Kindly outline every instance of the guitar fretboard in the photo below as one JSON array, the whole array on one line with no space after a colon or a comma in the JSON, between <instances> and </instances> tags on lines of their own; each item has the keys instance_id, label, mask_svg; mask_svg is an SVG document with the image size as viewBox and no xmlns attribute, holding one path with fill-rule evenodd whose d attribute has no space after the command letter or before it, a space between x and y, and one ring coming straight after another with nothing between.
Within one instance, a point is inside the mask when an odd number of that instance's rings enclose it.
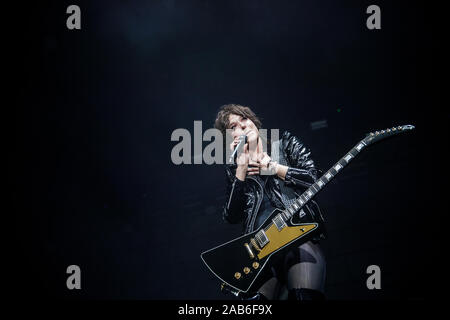
<instances>
[{"instance_id":1,"label":"guitar fretboard","mask_svg":"<svg viewBox=\"0 0 450 320\"><path fill-rule=\"evenodd\" d=\"M329 182L367 145L363 142L365 141L361 141L354 147L337 162L326 172L318 179L299 197L294 201L295 202L280 214L284 221L288 220L299 210L325 186Z\"/></svg>"},{"instance_id":2,"label":"guitar fretboard","mask_svg":"<svg viewBox=\"0 0 450 320\"><path fill-rule=\"evenodd\" d=\"M286 225L286 221L292 218L295 213L299 210L325 186L329 182L364 148L369 145L388 137L392 136L401 132L409 131L415 128L413 125L404 125L402 126L394 127L383 130L370 133L347 153L324 174L318 179L299 197L287 208L281 213L277 215L272 219L272 223L268 224L264 229L256 233L255 238L261 247L263 247L270 241L264 233L274 225L281 231Z\"/></svg>"}]
</instances>

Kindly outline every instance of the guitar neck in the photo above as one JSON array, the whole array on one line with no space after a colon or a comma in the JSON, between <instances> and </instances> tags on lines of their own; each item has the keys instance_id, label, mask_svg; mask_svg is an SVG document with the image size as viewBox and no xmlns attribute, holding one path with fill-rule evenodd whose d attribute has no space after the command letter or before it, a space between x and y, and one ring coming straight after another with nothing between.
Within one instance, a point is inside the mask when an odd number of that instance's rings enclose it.
<instances>
[{"instance_id":1,"label":"guitar neck","mask_svg":"<svg viewBox=\"0 0 450 320\"><path fill-rule=\"evenodd\" d=\"M292 216L312 198L328 183L354 158L365 148L366 144L363 140L356 145L348 152L326 172L318 179L299 197L295 200L293 204L286 209L283 213L283 217L285 221L289 220Z\"/></svg>"},{"instance_id":2,"label":"guitar neck","mask_svg":"<svg viewBox=\"0 0 450 320\"><path fill-rule=\"evenodd\" d=\"M354 158L367 146L397 134L415 129L414 125L404 125L402 126L394 127L379 131L372 132L366 135L366 137L357 144L347 153L313 184L299 197L280 215L279 219L283 219L285 221L289 220L300 208L312 198L330 181ZM277 218L275 221L279 223Z\"/></svg>"}]
</instances>

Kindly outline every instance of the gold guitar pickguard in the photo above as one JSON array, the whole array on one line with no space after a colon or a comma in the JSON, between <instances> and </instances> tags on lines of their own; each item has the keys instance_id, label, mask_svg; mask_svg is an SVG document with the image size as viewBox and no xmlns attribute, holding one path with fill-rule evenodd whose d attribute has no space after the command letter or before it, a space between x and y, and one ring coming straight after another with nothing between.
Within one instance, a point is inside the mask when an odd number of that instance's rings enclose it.
<instances>
[{"instance_id":1,"label":"gold guitar pickguard","mask_svg":"<svg viewBox=\"0 0 450 320\"><path fill-rule=\"evenodd\" d=\"M305 225L293 226L285 226L280 232L275 225L272 225L265 233L269 241L262 249L257 255L259 259L261 259L279 249L294 240L304 235L317 228L317 224L303 224Z\"/></svg>"}]
</instances>

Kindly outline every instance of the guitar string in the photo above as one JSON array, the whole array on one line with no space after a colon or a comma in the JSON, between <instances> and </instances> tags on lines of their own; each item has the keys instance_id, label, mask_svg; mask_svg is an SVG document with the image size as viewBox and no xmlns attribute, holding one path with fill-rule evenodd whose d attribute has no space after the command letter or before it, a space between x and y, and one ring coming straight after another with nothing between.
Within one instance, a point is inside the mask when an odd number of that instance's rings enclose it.
<instances>
[{"instance_id":1,"label":"guitar string","mask_svg":"<svg viewBox=\"0 0 450 320\"><path fill-rule=\"evenodd\" d=\"M316 185L316 182L309 187L305 192L294 201L299 207L301 207L307 202L312 199L315 195L317 193L340 171L333 170L337 172L334 174L330 171L338 164L342 166L340 170L344 168L360 151L359 151L354 147L337 162L326 172L318 180L322 181L325 184L321 187L317 185L318 189L317 191L312 187ZM267 231L276 223L272 222L266 226L263 230ZM288 212L289 218L293 216L287 208L282 212ZM312 192L312 196L308 199L308 197L303 195L308 194L308 191ZM345 160L345 159L350 153L352 157L349 161ZM328 173L331 174L330 180L325 177ZM303 201L303 205L302 205L297 201L301 199ZM352 154L351 151L356 151L356 154ZM296 212L298 210L293 209L293 212ZM286 222L283 217L281 217L284 222ZM342 160L344 160L344 164L341 163ZM289 208L293 208L292 204ZM325 183L323 178L325 178Z\"/></svg>"},{"instance_id":2,"label":"guitar string","mask_svg":"<svg viewBox=\"0 0 450 320\"><path fill-rule=\"evenodd\" d=\"M371 136L369 141L366 139L370 137L366 137L366 138L362 140L345 155L335 164L324 174L317 180L321 180L324 184L321 188L319 185L319 189L315 192L312 188L316 183L309 187L301 196L297 198L294 202L301 207L307 202L313 198L315 194L319 192L325 184L326 184L342 169L357 155L370 143L373 138ZM266 227L262 229L267 232L275 223L273 221ZM312 191L312 195L308 200L308 196L302 197L309 191ZM306 201L303 201L303 205L300 205L297 201L303 197L303 200L307 199ZM341 167L338 171L334 168L338 163ZM329 179L325 177L329 173L332 177ZM357 146L360 146L361 142L364 145L358 150ZM290 213L287 208L284 212L288 211L290 217L292 217L291 213ZM332 168L337 173L335 174L331 173ZM352 156L347 160L345 159L348 155ZM403 128L398 127L398 130L404 130L404 126ZM324 178L324 176L326 181L325 182L321 179ZM281 215L281 219L286 222L282 216ZM344 164L341 163L342 160L344 160ZM353 155L352 151L356 151ZM293 212L296 212L295 208ZM256 237L258 233L254 236ZM313 191L309 190L312 189Z\"/></svg>"}]
</instances>

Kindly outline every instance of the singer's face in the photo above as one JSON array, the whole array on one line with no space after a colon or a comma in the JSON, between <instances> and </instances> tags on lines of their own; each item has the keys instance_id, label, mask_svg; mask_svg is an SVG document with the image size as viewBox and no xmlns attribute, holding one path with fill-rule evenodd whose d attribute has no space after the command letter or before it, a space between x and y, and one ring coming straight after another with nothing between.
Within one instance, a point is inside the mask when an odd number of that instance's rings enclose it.
<instances>
[{"instance_id":1,"label":"singer's face","mask_svg":"<svg viewBox=\"0 0 450 320\"><path fill-rule=\"evenodd\" d=\"M231 114L229 117L229 127L232 131L233 140L241 135L246 135L249 142L258 140L259 133L258 129L254 123L250 119L243 117L239 115Z\"/></svg>"}]
</instances>

